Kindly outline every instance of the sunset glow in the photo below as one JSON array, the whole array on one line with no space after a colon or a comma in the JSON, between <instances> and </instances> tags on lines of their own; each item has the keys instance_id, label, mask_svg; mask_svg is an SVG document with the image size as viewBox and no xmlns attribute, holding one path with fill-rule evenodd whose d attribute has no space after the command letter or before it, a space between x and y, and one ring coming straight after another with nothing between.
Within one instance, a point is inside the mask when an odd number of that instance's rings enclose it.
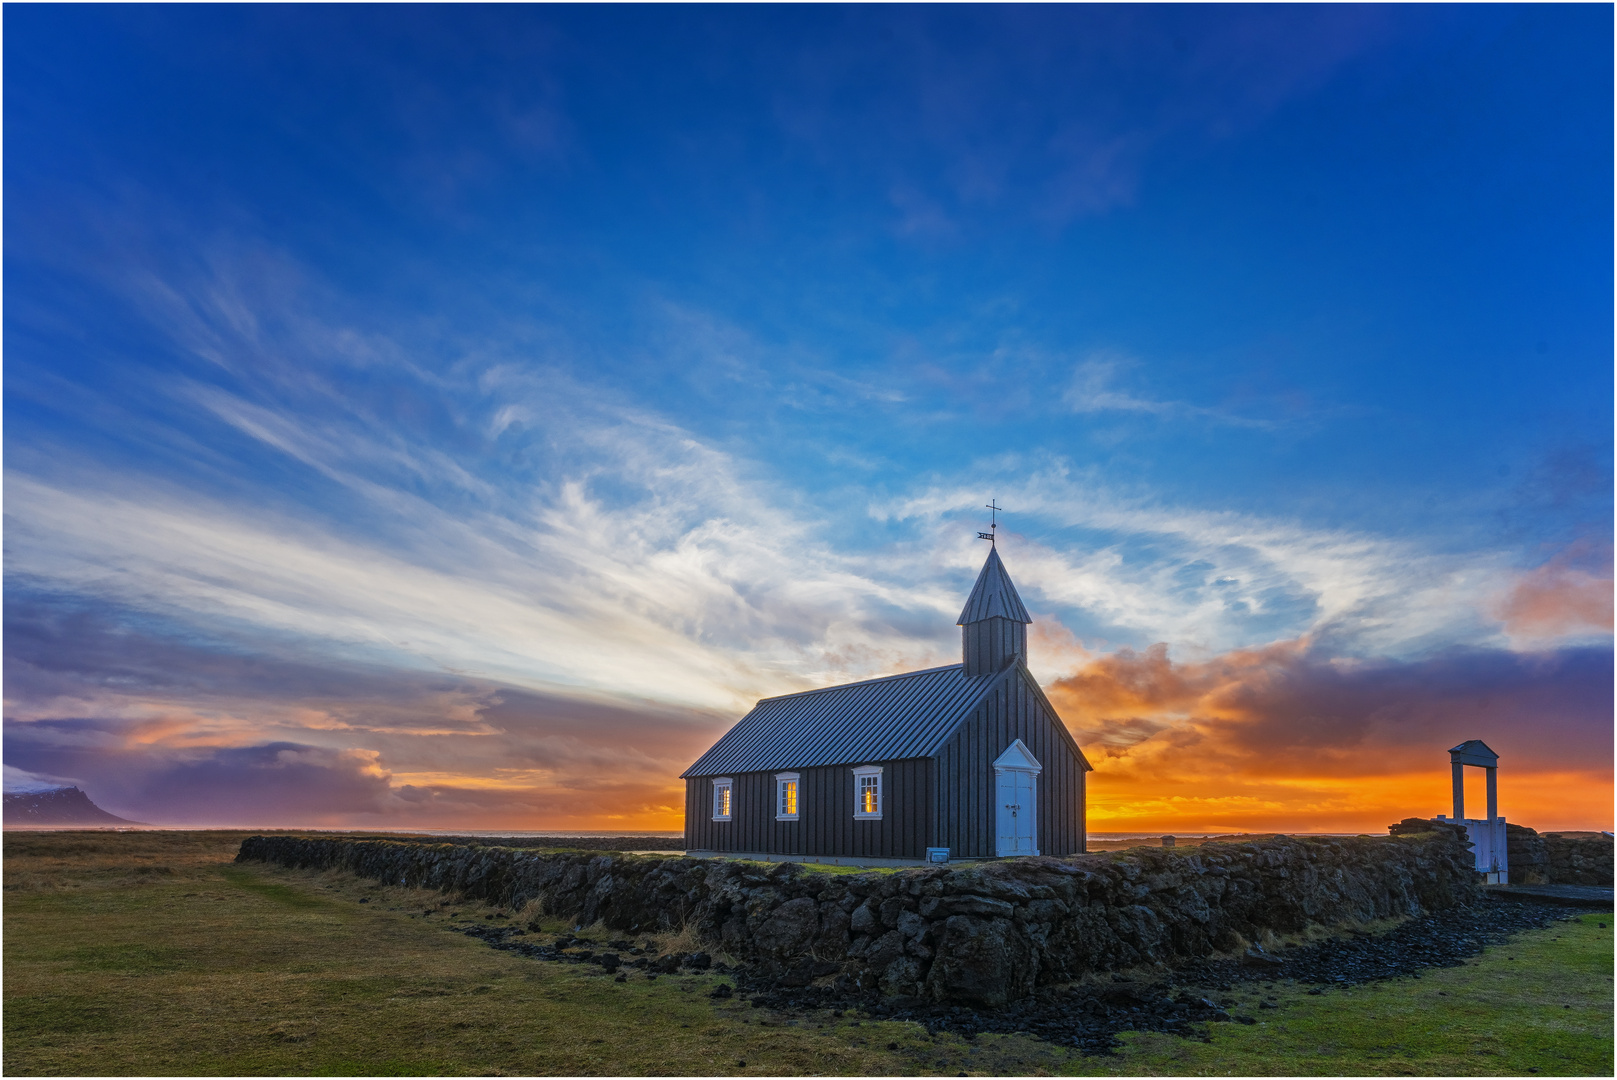
<instances>
[{"instance_id":1,"label":"sunset glow","mask_svg":"<svg viewBox=\"0 0 1617 1080\"><path fill-rule=\"evenodd\" d=\"M984 556L989 501L1000 506L997 546L1031 614L1028 664L1092 762L1087 822L1094 832L1364 831L1449 810L1448 747L1476 737L1500 753L1500 811L1540 830L1613 827L1611 8L1590 5L869 7L10 5L6 15L5 760L7 790L78 785L108 812L150 824L622 831L681 829L684 770L759 698L959 661L957 615Z\"/></svg>"}]
</instances>

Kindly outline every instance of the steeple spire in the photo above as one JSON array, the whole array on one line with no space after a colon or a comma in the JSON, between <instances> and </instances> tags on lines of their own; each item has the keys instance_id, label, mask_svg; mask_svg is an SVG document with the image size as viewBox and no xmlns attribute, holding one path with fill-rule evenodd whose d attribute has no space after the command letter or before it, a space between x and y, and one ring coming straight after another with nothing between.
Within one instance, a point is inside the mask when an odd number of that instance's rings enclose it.
<instances>
[{"instance_id":1,"label":"steeple spire","mask_svg":"<svg viewBox=\"0 0 1617 1080\"><path fill-rule=\"evenodd\" d=\"M963 626L983 620L997 617L1011 619L1027 625L1032 621L994 546L990 551L957 623Z\"/></svg>"},{"instance_id":2,"label":"steeple spire","mask_svg":"<svg viewBox=\"0 0 1617 1080\"><path fill-rule=\"evenodd\" d=\"M1026 625L1032 621L997 552L997 545L992 547L957 623L962 627L963 663L967 677L996 673L1014 657L1026 658Z\"/></svg>"}]
</instances>

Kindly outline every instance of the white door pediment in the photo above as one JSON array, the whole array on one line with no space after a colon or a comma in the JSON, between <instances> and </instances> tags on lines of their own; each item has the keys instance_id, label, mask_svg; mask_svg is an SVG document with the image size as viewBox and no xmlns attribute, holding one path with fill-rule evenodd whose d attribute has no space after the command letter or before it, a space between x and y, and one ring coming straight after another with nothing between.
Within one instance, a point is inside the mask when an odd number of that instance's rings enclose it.
<instances>
[{"instance_id":1,"label":"white door pediment","mask_svg":"<svg viewBox=\"0 0 1617 1080\"><path fill-rule=\"evenodd\" d=\"M1020 739L1015 739L992 765L997 770L1013 770L1037 773L1042 772L1042 766Z\"/></svg>"}]
</instances>

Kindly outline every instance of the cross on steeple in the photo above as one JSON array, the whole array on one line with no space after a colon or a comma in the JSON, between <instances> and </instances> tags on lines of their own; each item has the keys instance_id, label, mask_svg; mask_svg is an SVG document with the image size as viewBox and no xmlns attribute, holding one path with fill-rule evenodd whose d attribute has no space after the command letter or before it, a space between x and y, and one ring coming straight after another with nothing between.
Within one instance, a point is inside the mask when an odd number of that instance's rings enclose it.
<instances>
[{"instance_id":1,"label":"cross on steeple","mask_svg":"<svg viewBox=\"0 0 1617 1080\"><path fill-rule=\"evenodd\" d=\"M997 507L997 499L991 499L991 504L986 504L986 508L991 508L991 531L988 533L977 532L977 539L987 539L991 542L991 546L997 547L996 537L997 531L997 511L1002 508Z\"/></svg>"}]
</instances>

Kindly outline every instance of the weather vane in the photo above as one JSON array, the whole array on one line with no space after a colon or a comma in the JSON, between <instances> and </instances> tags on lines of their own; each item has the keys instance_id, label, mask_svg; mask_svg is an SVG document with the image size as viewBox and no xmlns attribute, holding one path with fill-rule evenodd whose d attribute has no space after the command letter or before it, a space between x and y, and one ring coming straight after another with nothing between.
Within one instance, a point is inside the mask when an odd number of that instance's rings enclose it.
<instances>
[{"instance_id":1,"label":"weather vane","mask_svg":"<svg viewBox=\"0 0 1617 1080\"><path fill-rule=\"evenodd\" d=\"M991 531L987 533L977 532L977 539L985 539L989 540L992 546L997 547L996 537L997 531L997 511L1002 508L997 507L997 500L991 500L991 504L986 504L986 507L991 509Z\"/></svg>"}]
</instances>

